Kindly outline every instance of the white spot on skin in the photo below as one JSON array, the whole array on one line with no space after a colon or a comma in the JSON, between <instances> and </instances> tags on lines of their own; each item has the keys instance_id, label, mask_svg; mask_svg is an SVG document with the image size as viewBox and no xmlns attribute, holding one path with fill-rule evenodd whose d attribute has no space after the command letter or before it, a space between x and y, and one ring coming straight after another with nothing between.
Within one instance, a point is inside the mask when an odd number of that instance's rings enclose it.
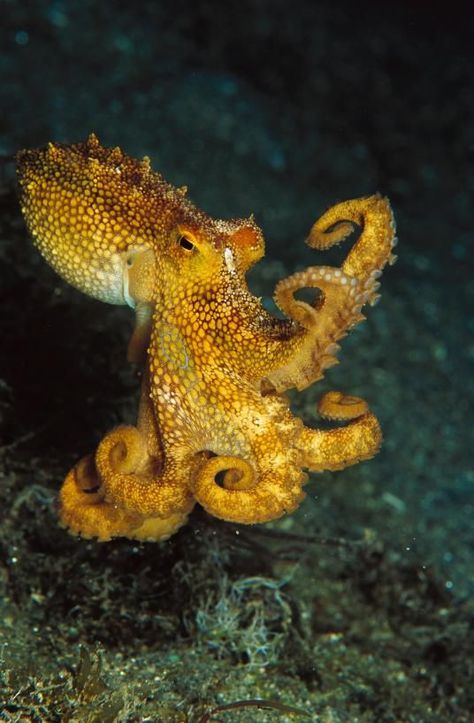
<instances>
[{"instance_id":1,"label":"white spot on skin","mask_svg":"<svg viewBox=\"0 0 474 723\"><path fill-rule=\"evenodd\" d=\"M226 247L224 251L224 257L227 268L230 273L235 273L236 269L232 250L230 248Z\"/></svg>"},{"instance_id":2,"label":"white spot on skin","mask_svg":"<svg viewBox=\"0 0 474 723\"><path fill-rule=\"evenodd\" d=\"M160 395L164 403L169 406L177 406L178 402L176 397L171 391L167 390L162 390Z\"/></svg>"},{"instance_id":3,"label":"white spot on skin","mask_svg":"<svg viewBox=\"0 0 474 723\"><path fill-rule=\"evenodd\" d=\"M133 309L134 309L136 305L134 300L131 296L129 292L129 279L128 270L125 265L123 275L123 297L127 305Z\"/></svg>"}]
</instances>

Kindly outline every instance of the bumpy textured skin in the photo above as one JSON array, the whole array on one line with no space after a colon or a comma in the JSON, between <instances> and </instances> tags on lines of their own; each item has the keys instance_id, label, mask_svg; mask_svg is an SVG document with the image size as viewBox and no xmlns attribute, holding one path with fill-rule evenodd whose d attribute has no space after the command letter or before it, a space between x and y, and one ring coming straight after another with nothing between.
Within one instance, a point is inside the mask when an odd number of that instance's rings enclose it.
<instances>
[{"instance_id":1,"label":"bumpy textured skin","mask_svg":"<svg viewBox=\"0 0 474 723\"><path fill-rule=\"evenodd\" d=\"M94 453L81 460L67 476L60 494L60 519L73 533L105 540L118 536L151 540L166 539L183 524L196 501L211 514L229 521L251 524L272 520L297 508L304 496L305 471L336 470L374 456L382 440L379 424L363 400L337 392L328 393L318 404L321 416L346 423L333 429L310 429L291 414L284 392L290 388L302 389L323 376L324 370L336 362L337 342L362 318L361 307L377 300L378 277L386 262L393 262L394 224L388 200L378 195L341 203L328 210L309 232L308 245L321 250L343 241L359 224L362 232L340 268L314 266L280 281L275 292L275 301L288 318L274 319L248 290L244 274L264 253L263 237L253 219L221 221L210 218L187 201L184 189L175 189L150 169L149 160L135 161L116 149L103 148L93 134L86 143L66 146L51 143L47 149L18 152L17 159L22 208L29 229L41 253L65 279L86 293L112 303L127 303L136 309L136 326L129 348L129 358L143 363L143 383L137 426L119 426L106 435ZM295 292L305 287L319 290L312 304L295 299Z\"/></svg>"}]
</instances>

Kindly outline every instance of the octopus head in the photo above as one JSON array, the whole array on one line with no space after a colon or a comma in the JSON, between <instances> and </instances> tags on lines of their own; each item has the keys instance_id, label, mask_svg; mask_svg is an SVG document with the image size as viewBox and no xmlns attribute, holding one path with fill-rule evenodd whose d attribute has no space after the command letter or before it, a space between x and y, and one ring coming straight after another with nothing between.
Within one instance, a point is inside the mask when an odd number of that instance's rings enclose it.
<instances>
[{"instance_id":1,"label":"octopus head","mask_svg":"<svg viewBox=\"0 0 474 723\"><path fill-rule=\"evenodd\" d=\"M157 293L166 297L173 287L183 290L191 285L201 291L229 277L243 284L245 272L264 254L263 234L253 220L216 221L199 210L185 198L185 190L172 188L160 175L151 171L149 159L138 161L127 157L120 150L103 148L92 134L86 142L68 146L50 143L46 148L20 151L16 156L23 214L36 246L52 267L69 283L88 295L109 303L134 305L151 303Z\"/></svg>"},{"instance_id":2,"label":"octopus head","mask_svg":"<svg viewBox=\"0 0 474 723\"><path fill-rule=\"evenodd\" d=\"M111 193L109 178L111 170L96 158L86 155L86 146L64 147L58 144L51 144L45 149L20 151L16 157L22 209L28 227L39 250L52 267L69 283L84 293L108 303L134 306L139 301L148 301L151 293L153 272L153 256L149 244L131 234L116 209L117 205Z\"/></svg>"},{"instance_id":3,"label":"octopus head","mask_svg":"<svg viewBox=\"0 0 474 723\"><path fill-rule=\"evenodd\" d=\"M252 219L225 221L216 221L206 216L199 220L184 218L175 225L169 234L167 246L164 254L156 253L157 266L162 268L163 284L172 279L182 287L188 285L209 288L223 279L233 279L242 281L247 270L264 255L264 244L261 231Z\"/></svg>"}]
</instances>

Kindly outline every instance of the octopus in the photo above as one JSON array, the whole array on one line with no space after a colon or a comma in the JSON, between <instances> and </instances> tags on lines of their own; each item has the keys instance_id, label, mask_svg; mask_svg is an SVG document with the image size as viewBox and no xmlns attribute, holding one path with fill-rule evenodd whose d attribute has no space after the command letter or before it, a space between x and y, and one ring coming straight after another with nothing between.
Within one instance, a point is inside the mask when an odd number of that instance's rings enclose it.
<instances>
[{"instance_id":1,"label":"octopus","mask_svg":"<svg viewBox=\"0 0 474 723\"><path fill-rule=\"evenodd\" d=\"M69 145L51 143L44 149L19 151L16 157L22 210L28 229L39 251L60 276L82 292L105 302L130 306L135 311L135 324L128 348L128 358L142 369L141 392L136 425L122 424L106 434L93 453L82 458L67 475L59 494L59 521L73 534L105 541L118 537L149 541L165 540L184 525L196 502L212 516L238 524L265 523L295 510L303 499L308 473L339 470L372 457L382 444L378 420L363 399L334 390L324 395L317 406L320 416L337 424L312 429L291 413L286 391L304 389L316 381L335 363L340 340L363 319L362 308L377 301L380 275L385 264L394 262L395 228L389 201L379 194L339 203L328 209L310 230L307 242L312 249L324 251L359 232L341 267L312 266L289 276L276 285L274 299L284 318L273 316L247 287L246 272L264 256L264 236L253 218L215 221L187 199L186 188L175 188L153 171L148 157L136 161L117 148L105 148L92 133L86 142ZM297 297L301 289L310 290L309 302Z\"/></svg>"}]
</instances>

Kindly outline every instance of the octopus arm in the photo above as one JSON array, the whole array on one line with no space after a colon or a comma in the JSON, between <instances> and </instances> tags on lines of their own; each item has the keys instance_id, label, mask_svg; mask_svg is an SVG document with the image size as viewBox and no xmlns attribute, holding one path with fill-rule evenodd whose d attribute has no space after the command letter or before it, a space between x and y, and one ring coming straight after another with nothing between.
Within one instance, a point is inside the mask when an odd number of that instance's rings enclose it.
<instances>
[{"instance_id":1,"label":"octopus arm","mask_svg":"<svg viewBox=\"0 0 474 723\"><path fill-rule=\"evenodd\" d=\"M74 469L70 471L64 482L59 495L59 511L62 525L72 533L87 538L95 538L105 543L116 536L145 541L166 539L176 532L187 520L188 514L184 512L173 513L164 518L147 517L137 512L133 512L106 501L99 489L90 486L96 475L93 456L91 455L80 461Z\"/></svg>"},{"instance_id":2,"label":"octopus arm","mask_svg":"<svg viewBox=\"0 0 474 723\"><path fill-rule=\"evenodd\" d=\"M81 460L69 473L60 492L60 517L63 524L73 533L86 537L94 537L102 541L121 536L142 540L159 540L166 539L185 523L194 503L187 487L186 466L175 463L165 463L161 438L149 394L150 384L146 373L143 380L137 426L119 426L108 433L100 443L95 453Z\"/></svg>"},{"instance_id":3,"label":"octopus arm","mask_svg":"<svg viewBox=\"0 0 474 723\"><path fill-rule=\"evenodd\" d=\"M340 470L347 466L372 457L380 447L382 437L378 421L370 411L365 401L357 397L344 395L340 392L330 392L319 401L319 411L322 417L346 423L342 426L328 430L310 429L292 418L281 409L275 418L275 426L252 439L252 454L246 457L231 455L218 455L206 460L196 473L190 477L190 485L196 500L209 513L224 520L246 524L267 522L294 510L305 496L302 488L308 478L301 468L317 472Z\"/></svg>"},{"instance_id":4,"label":"octopus arm","mask_svg":"<svg viewBox=\"0 0 474 723\"><path fill-rule=\"evenodd\" d=\"M284 427L278 425L252 438L252 453L246 457L233 455L218 455L206 460L205 464L189 480L195 499L208 513L225 520L245 524L261 523L276 519L297 508L304 497L302 487L307 480L307 476L301 469L302 456L298 449L288 449L287 442L296 438L301 430L301 423L297 420L292 419L286 414L282 414L280 420Z\"/></svg>"},{"instance_id":5,"label":"octopus arm","mask_svg":"<svg viewBox=\"0 0 474 723\"><path fill-rule=\"evenodd\" d=\"M343 272L354 277L362 284L369 281L374 274L381 271L387 262L393 264L397 258L391 253L396 244L395 223L389 200L377 193L371 196L347 201L337 204L326 211L312 227L307 242L310 247L320 250L324 250L340 243L352 233L355 225L361 228L361 233L342 265Z\"/></svg>"},{"instance_id":6,"label":"octopus arm","mask_svg":"<svg viewBox=\"0 0 474 723\"><path fill-rule=\"evenodd\" d=\"M362 228L361 234L340 268L314 266L294 274L278 283L275 292L275 300L280 309L296 322L300 331L282 343L281 365L266 376L266 382L278 392L294 387L301 390L322 377L325 369L337 363L336 354L339 349L338 341L347 335L348 331L365 318L362 313L363 306L367 303L373 304L377 301L378 279L385 264L395 261L392 250L395 243L393 218L388 200L378 195L341 203L331 208L316 222L311 230L307 243L313 248L324 250L341 242L352 233L355 224ZM294 294L304 288L318 289L320 294L312 304L296 299Z\"/></svg>"},{"instance_id":7,"label":"octopus arm","mask_svg":"<svg viewBox=\"0 0 474 723\"><path fill-rule=\"evenodd\" d=\"M333 420L347 422L347 425L327 430L317 430L304 427L299 438L297 445L304 453L304 466L314 472L335 471L371 458L376 454L380 447L382 440L382 435L379 423L374 414L370 411L366 402L358 397L350 396L334 391L323 396L318 405L321 416Z\"/></svg>"}]
</instances>

